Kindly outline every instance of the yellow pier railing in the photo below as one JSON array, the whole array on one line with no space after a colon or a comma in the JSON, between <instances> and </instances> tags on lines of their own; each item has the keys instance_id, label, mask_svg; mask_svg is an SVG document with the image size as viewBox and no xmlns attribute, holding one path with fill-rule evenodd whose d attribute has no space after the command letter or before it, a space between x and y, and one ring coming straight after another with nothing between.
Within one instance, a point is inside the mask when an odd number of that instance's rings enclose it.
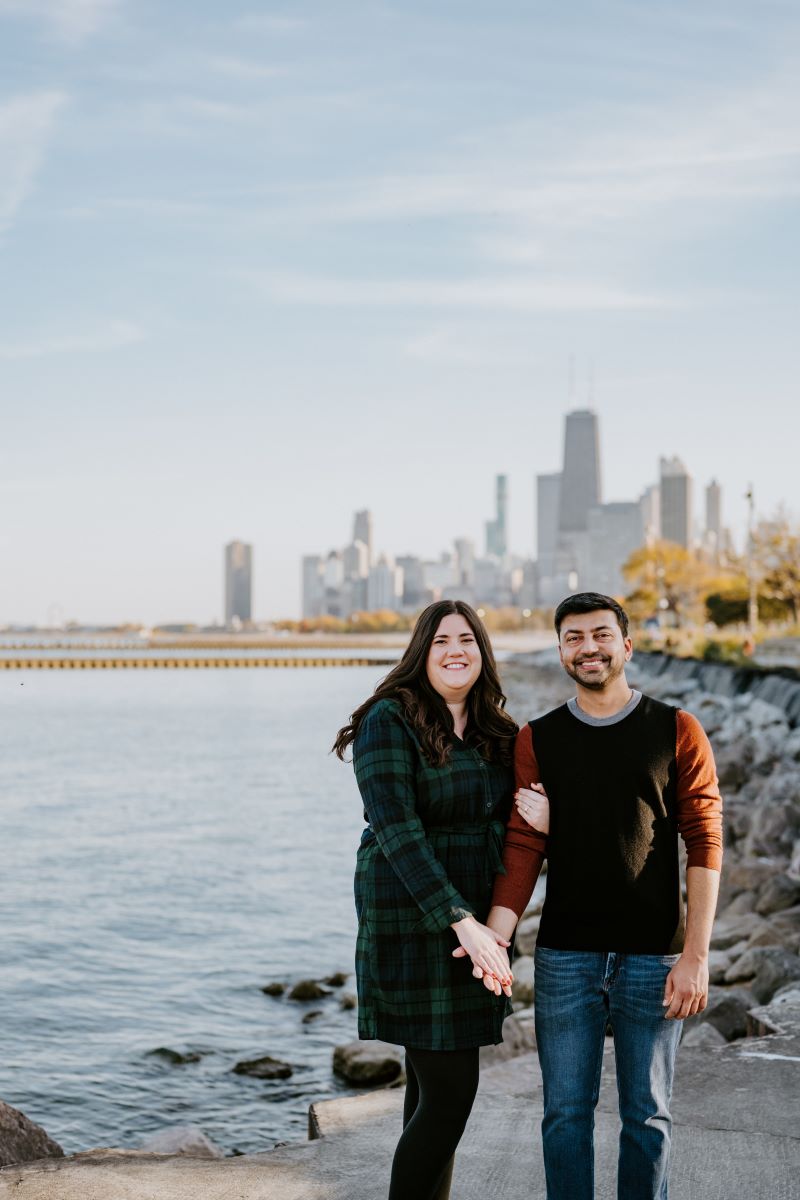
<instances>
[{"instance_id":1,"label":"yellow pier railing","mask_svg":"<svg viewBox=\"0 0 800 1200\"><path fill-rule=\"evenodd\" d=\"M384 667L388 670L395 665L394 661L381 658L357 657L272 657L161 657L137 655L129 657L54 657L0 658L0 669L15 670L55 670L60 669L81 670L140 669L275 668L295 669L304 668L360 667Z\"/></svg>"}]
</instances>

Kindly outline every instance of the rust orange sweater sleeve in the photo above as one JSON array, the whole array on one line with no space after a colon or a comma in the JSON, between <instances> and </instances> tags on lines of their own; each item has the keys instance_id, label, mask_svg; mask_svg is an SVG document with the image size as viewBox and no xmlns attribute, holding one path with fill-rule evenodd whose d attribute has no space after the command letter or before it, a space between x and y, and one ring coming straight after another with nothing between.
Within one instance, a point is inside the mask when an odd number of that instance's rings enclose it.
<instances>
[{"instance_id":1,"label":"rust orange sweater sleeve","mask_svg":"<svg viewBox=\"0 0 800 1200\"><path fill-rule=\"evenodd\" d=\"M546 853L546 835L535 830L524 821L514 804L507 826L503 857L504 875L498 874L495 879L492 900L493 905L512 909L519 918L528 905ZM514 758L515 772L515 789L540 782L540 773L533 746L531 726L526 724L517 735Z\"/></svg>"},{"instance_id":2,"label":"rust orange sweater sleeve","mask_svg":"<svg viewBox=\"0 0 800 1200\"><path fill-rule=\"evenodd\" d=\"M720 871L722 860L722 805L712 748L700 722L690 713L678 709L677 721L676 751L678 780L677 791L678 828L687 850L687 866L699 866Z\"/></svg>"}]
</instances>

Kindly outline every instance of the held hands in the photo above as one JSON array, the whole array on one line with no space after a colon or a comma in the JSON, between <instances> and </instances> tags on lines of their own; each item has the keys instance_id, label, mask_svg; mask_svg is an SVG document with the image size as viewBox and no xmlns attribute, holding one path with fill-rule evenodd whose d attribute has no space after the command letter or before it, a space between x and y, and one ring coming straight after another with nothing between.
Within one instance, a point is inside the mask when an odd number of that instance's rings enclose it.
<instances>
[{"instance_id":1,"label":"held hands","mask_svg":"<svg viewBox=\"0 0 800 1200\"><path fill-rule=\"evenodd\" d=\"M537 831L547 835L549 831L550 814L549 801L542 783L532 783L530 789L520 788L515 794L515 801L517 809L523 819Z\"/></svg>"},{"instance_id":2,"label":"held hands","mask_svg":"<svg viewBox=\"0 0 800 1200\"><path fill-rule=\"evenodd\" d=\"M452 952L455 958L468 957L472 960L474 976L483 980L484 986L499 996L501 992L510 997L511 993L511 983L513 978L506 951L511 942L503 937L471 916L452 924L461 945Z\"/></svg>"},{"instance_id":3,"label":"held hands","mask_svg":"<svg viewBox=\"0 0 800 1200\"><path fill-rule=\"evenodd\" d=\"M666 979L663 1003L666 1009L665 1018L683 1019L703 1011L707 1005L709 981L708 956L693 956L683 953L673 967Z\"/></svg>"}]
</instances>

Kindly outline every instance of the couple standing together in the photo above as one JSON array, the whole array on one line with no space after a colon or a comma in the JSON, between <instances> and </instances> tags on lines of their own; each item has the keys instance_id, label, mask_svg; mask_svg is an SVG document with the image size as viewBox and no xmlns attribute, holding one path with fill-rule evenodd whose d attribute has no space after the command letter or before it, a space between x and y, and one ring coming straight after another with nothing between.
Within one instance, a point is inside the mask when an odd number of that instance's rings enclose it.
<instances>
[{"instance_id":1,"label":"couple standing together","mask_svg":"<svg viewBox=\"0 0 800 1200\"><path fill-rule=\"evenodd\" d=\"M488 635L473 609L459 600L434 603L421 614L403 658L339 733L334 747L340 758L350 743L367 824L358 849L355 888L359 924L356 954L360 1037L404 1045L407 1077L403 1129L392 1164L389 1200L448 1200L454 1156L478 1090L479 1046L500 1043L511 992L510 941L547 857L547 888L535 952L535 1030L543 1084L542 1141L548 1200L591 1200L594 1190L593 1130L607 1025L613 1032L621 1123L618 1175L619 1200L667 1198L673 1068L683 1020L706 1007L708 952L721 866L721 806L712 751L700 724L689 714L630 689L624 672L633 651L625 611L609 596L583 592L563 600L554 616L562 665L576 684L576 697L519 730L506 711ZM679 872L679 834L688 850L685 911Z\"/></svg>"}]
</instances>

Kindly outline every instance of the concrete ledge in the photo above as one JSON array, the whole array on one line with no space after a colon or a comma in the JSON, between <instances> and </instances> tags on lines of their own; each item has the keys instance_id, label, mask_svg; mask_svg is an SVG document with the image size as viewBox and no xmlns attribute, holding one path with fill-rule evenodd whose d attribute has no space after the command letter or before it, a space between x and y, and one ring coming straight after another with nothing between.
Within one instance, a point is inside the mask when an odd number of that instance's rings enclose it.
<instances>
[{"instance_id":1,"label":"concrete ledge","mask_svg":"<svg viewBox=\"0 0 800 1200\"><path fill-rule=\"evenodd\" d=\"M386 1191L392 1155L401 1128L403 1089L394 1088L356 1097L323 1102L312 1106L318 1134L313 1141L284 1146L263 1154L220 1160L201 1160L111 1149L0 1170L0 1197L19 1200L213 1200L378 1200ZM679 1053L673 1100L674 1132L671 1200L794 1200L800 1175L800 1039L795 1035L747 1040L711 1050L683 1048ZM484 1069L477 1102L457 1158L454 1193L461 1200L540 1198L545 1194L540 1142L541 1082L536 1054L528 1054ZM611 1040L606 1049L596 1123L597 1200L614 1200L619 1123Z\"/></svg>"}]
</instances>

